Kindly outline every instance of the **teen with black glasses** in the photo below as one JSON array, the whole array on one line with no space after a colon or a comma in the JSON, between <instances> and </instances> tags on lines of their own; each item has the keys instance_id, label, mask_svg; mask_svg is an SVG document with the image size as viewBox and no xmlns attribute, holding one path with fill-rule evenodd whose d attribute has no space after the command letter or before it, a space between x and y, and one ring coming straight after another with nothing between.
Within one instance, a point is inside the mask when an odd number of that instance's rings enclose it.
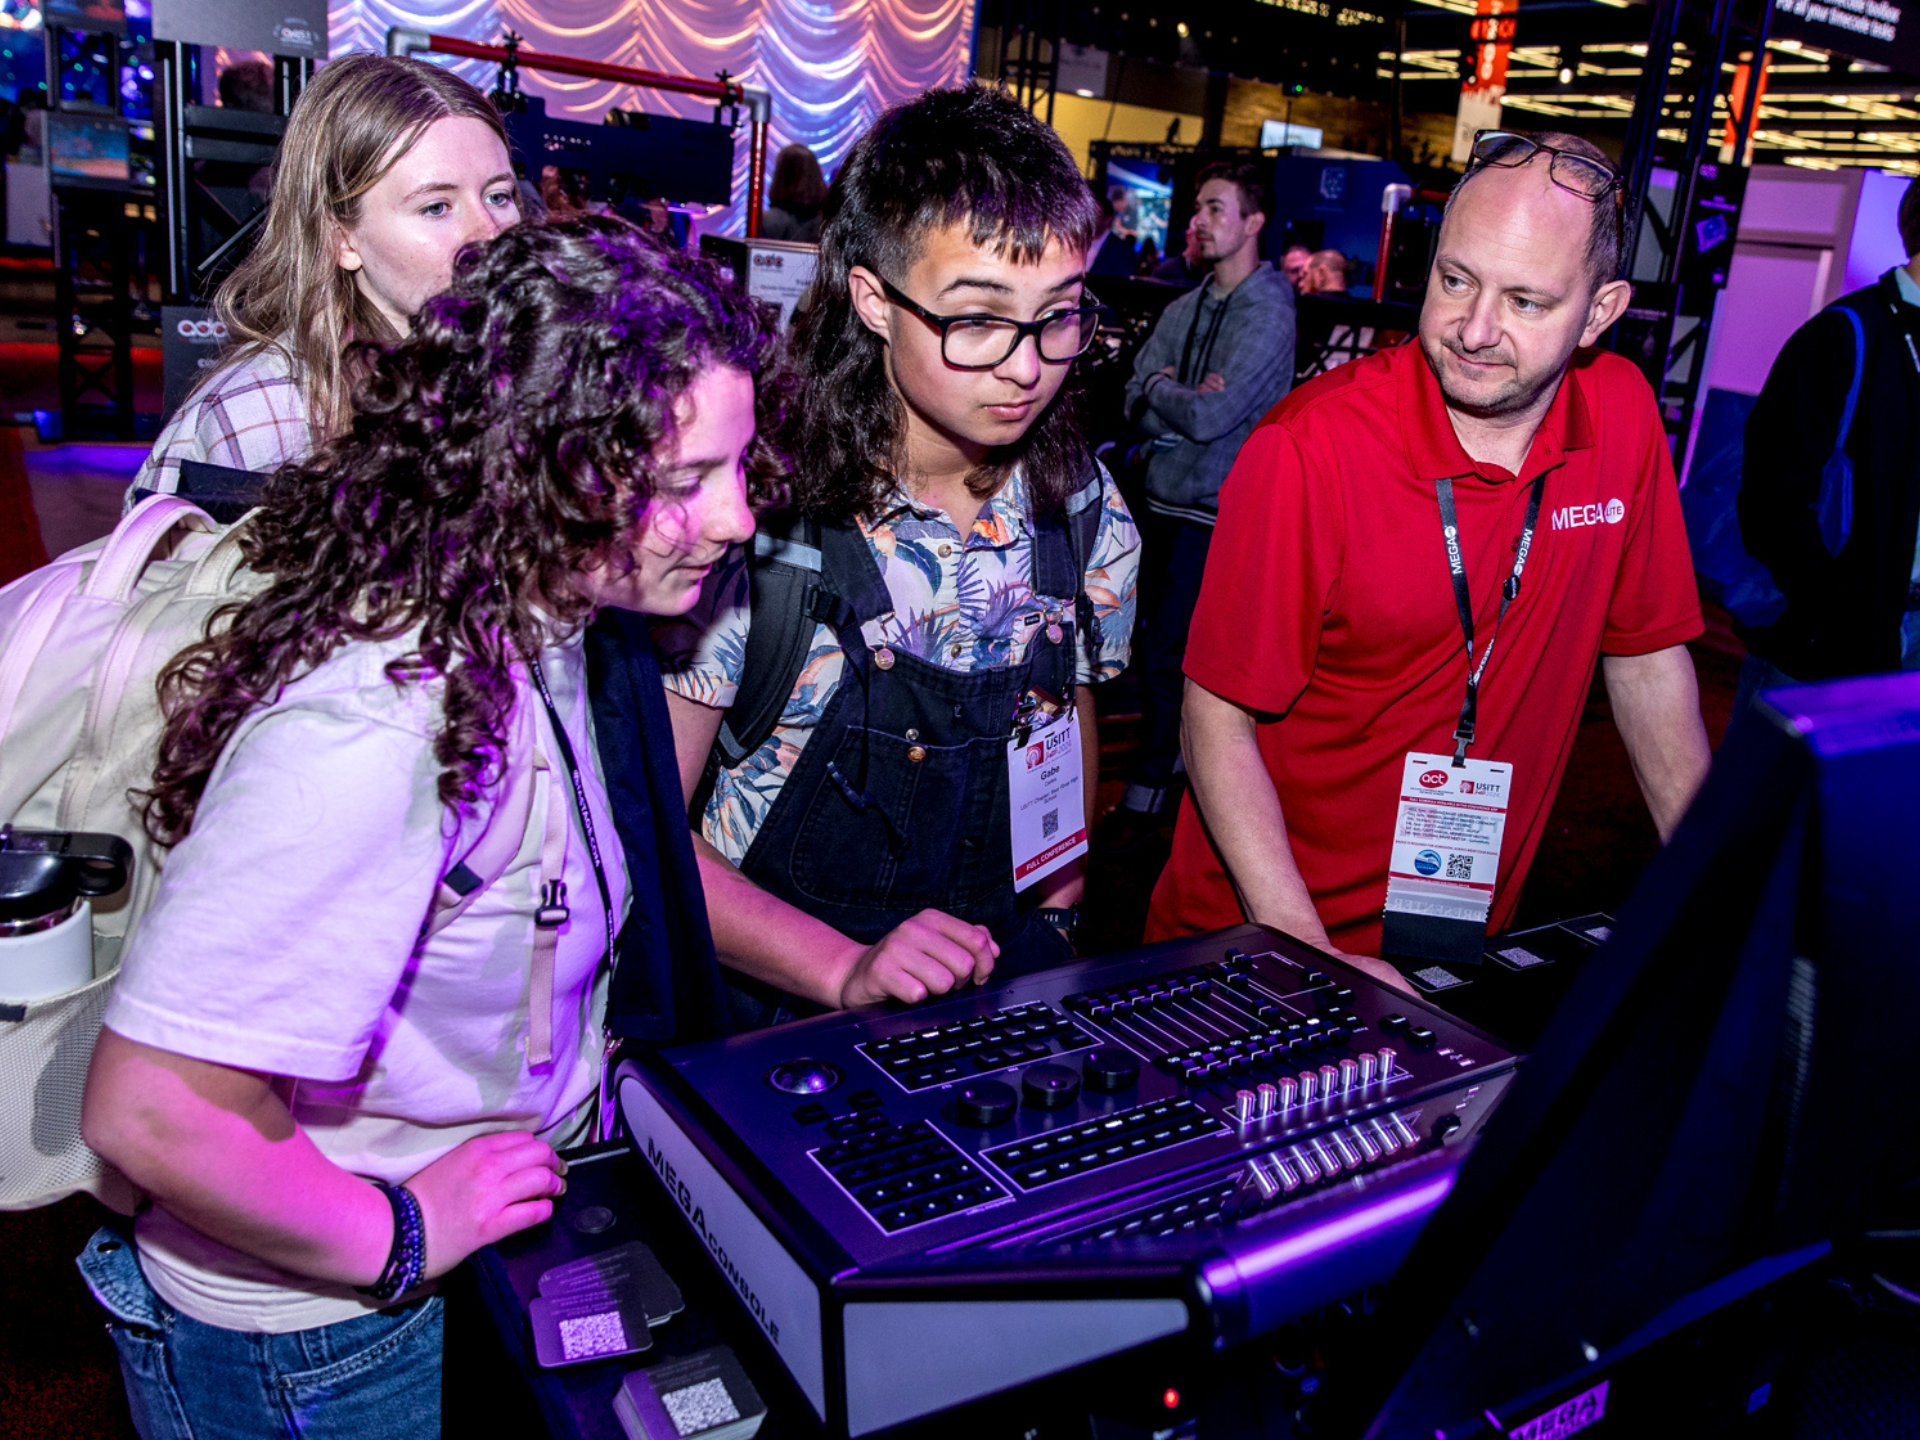
<instances>
[{"instance_id":1,"label":"teen with black glasses","mask_svg":"<svg viewBox=\"0 0 1920 1440\"><path fill-rule=\"evenodd\" d=\"M814 299L795 336L803 397L781 448L792 457L792 514L763 521L754 564L735 556L687 621L658 627L685 788L699 802L698 847L717 949L739 979L740 1020L764 1023L798 1007L922 1000L970 981L1068 959L1097 747L1088 685L1125 667L1133 618L1138 535L1113 482L1089 457L1073 419L1069 370L1099 331L1085 273L1105 220L1068 152L1051 130L998 91L969 88L931 92L886 113L846 158L828 197Z\"/></svg>"}]
</instances>

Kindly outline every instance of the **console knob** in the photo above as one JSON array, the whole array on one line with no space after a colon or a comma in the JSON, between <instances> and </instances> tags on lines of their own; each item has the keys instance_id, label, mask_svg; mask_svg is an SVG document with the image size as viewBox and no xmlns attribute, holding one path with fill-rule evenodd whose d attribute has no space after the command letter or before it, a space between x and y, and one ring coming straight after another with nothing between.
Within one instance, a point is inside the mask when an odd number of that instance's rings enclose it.
<instances>
[{"instance_id":1,"label":"console knob","mask_svg":"<svg viewBox=\"0 0 1920 1440\"><path fill-rule=\"evenodd\" d=\"M1449 1112L1440 1115L1434 1120L1430 1128L1430 1133L1435 1139L1444 1143L1462 1128L1463 1121L1457 1114Z\"/></svg>"},{"instance_id":2,"label":"console knob","mask_svg":"<svg viewBox=\"0 0 1920 1440\"><path fill-rule=\"evenodd\" d=\"M774 1067L765 1077L766 1083L778 1091L792 1095L815 1095L829 1090L841 1082L841 1072L833 1065L809 1058L799 1058Z\"/></svg>"},{"instance_id":3,"label":"console knob","mask_svg":"<svg viewBox=\"0 0 1920 1440\"><path fill-rule=\"evenodd\" d=\"M1115 1092L1134 1085L1138 1080L1139 1062L1131 1052L1115 1047L1101 1047L1090 1051L1083 1057L1081 1069L1085 1085L1090 1091Z\"/></svg>"},{"instance_id":4,"label":"console knob","mask_svg":"<svg viewBox=\"0 0 1920 1440\"><path fill-rule=\"evenodd\" d=\"M1078 1097L1081 1087L1081 1077L1069 1067L1056 1064L1042 1063L1029 1067L1023 1074L1022 1087L1028 1104L1041 1109L1059 1108L1070 1104Z\"/></svg>"},{"instance_id":5,"label":"console knob","mask_svg":"<svg viewBox=\"0 0 1920 1440\"><path fill-rule=\"evenodd\" d=\"M1010 1085L994 1080L979 1080L960 1088L957 1098L958 1119L961 1123L973 1126L988 1127L1002 1123L1014 1116L1019 1097Z\"/></svg>"}]
</instances>

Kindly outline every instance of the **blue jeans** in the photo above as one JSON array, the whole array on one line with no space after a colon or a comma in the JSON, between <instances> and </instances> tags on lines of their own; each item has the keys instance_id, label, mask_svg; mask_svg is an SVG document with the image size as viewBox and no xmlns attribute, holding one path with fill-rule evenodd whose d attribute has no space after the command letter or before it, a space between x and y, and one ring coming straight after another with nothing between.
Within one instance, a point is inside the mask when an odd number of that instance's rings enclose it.
<instances>
[{"instance_id":1,"label":"blue jeans","mask_svg":"<svg viewBox=\"0 0 1920 1440\"><path fill-rule=\"evenodd\" d=\"M157 1295L144 1278L131 1237L116 1227L103 1227L92 1236L77 1263L92 1293L112 1317L109 1329L118 1351L134 1426L143 1440L419 1440L440 1434L443 1303L439 1296L312 1329L279 1335L221 1329L180 1314Z\"/></svg>"}]
</instances>

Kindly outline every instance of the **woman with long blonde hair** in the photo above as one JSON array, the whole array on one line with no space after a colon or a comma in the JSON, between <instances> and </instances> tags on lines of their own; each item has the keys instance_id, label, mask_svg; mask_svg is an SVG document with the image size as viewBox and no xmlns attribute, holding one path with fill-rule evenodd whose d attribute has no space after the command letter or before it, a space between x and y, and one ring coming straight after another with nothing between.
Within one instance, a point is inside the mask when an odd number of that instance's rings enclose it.
<instances>
[{"instance_id":1,"label":"woman with long blonde hair","mask_svg":"<svg viewBox=\"0 0 1920 1440\"><path fill-rule=\"evenodd\" d=\"M486 240L521 217L505 128L487 98L460 77L422 61L362 54L340 58L323 67L295 104L275 163L272 196L262 234L250 255L221 286L213 305L228 334L228 349L164 429L134 482L134 490L175 492L182 460L262 473L304 458L349 423L354 343L399 341L422 303L449 283L454 255L467 243Z\"/></svg>"}]
</instances>

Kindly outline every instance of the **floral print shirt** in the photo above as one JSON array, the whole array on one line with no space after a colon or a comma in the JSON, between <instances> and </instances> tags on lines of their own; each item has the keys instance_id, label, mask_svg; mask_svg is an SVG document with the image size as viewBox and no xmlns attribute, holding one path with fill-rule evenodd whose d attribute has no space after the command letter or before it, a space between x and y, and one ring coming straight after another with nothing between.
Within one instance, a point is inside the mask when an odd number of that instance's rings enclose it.
<instances>
[{"instance_id":1,"label":"floral print shirt","mask_svg":"<svg viewBox=\"0 0 1920 1440\"><path fill-rule=\"evenodd\" d=\"M1018 664L1046 623L1044 607L1031 591L1033 538L1026 485L1017 471L988 502L964 539L946 512L919 505L900 487L879 516L860 522L895 608L864 626L866 640L962 673ZM844 655L832 631L823 623L815 631L807 660L778 724L763 746L736 769L720 769L701 825L704 837L735 865L741 863L842 679ZM687 615L658 621L653 628L669 690L701 704L723 709L733 703L743 670L751 613L745 549L737 546L708 578L697 606ZM1098 503L1102 512L1085 574L1085 589L1094 606L1096 638L1077 636L1076 683L1109 680L1127 666L1134 623L1140 544L1138 531L1114 482L1103 468L1097 492L1091 483L1067 503L1070 511Z\"/></svg>"}]
</instances>

